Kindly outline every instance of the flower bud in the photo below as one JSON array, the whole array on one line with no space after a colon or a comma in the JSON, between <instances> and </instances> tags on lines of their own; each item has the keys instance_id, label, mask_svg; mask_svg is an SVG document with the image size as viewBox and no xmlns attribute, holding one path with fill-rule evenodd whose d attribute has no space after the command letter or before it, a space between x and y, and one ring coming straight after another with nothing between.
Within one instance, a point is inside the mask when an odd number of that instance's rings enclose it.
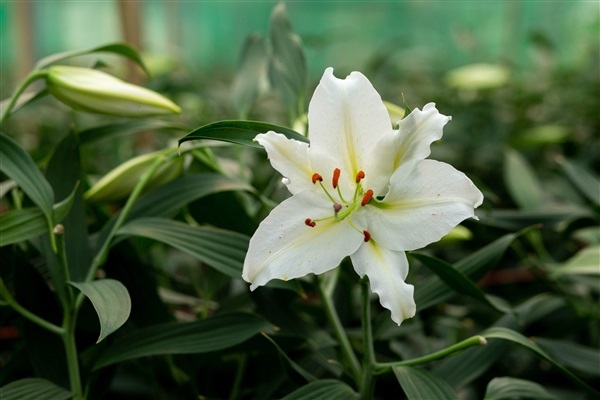
<instances>
[{"instance_id":1,"label":"flower bud","mask_svg":"<svg viewBox=\"0 0 600 400\"><path fill-rule=\"evenodd\" d=\"M47 70L46 85L49 92L63 103L77 110L112 115L138 117L154 115L174 114L180 113L180 108L170 100L148 89L125 82L113 76L98 70L86 68L66 66L52 66Z\"/></svg>"}]
</instances>

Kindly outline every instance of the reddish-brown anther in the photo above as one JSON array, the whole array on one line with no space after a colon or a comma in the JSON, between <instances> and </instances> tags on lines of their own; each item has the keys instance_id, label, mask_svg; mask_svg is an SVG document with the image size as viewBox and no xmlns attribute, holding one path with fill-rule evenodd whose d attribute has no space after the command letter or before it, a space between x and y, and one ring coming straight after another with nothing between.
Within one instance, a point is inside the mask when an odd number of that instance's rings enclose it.
<instances>
[{"instance_id":1,"label":"reddish-brown anther","mask_svg":"<svg viewBox=\"0 0 600 400\"><path fill-rule=\"evenodd\" d=\"M368 242L371 238L371 234L366 230L363 231L364 238L364 242Z\"/></svg>"},{"instance_id":2,"label":"reddish-brown anther","mask_svg":"<svg viewBox=\"0 0 600 400\"><path fill-rule=\"evenodd\" d=\"M340 175L341 172L339 168L335 168L333 172L332 185L335 190L337 188Z\"/></svg>"},{"instance_id":3,"label":"reddish-brown anther","mask_svg":"<svg viewBox=\"0 0 600 400\"><path fill-rule=\"evenodd\" d=\"M323 181L323 179L321 175L317 173L314 173L312 176L312 183L315 184L316 184L317 181Z\"/></svg>"},{"instance_id":4,"label":"reddish-brown anther","mask_svg":"<svg viewBox=\"0 0 600 400\"><path fill-rule=\"evenodd\" d=\"M361 202L361 206L365 206L371 199L374 193L373 192L370 188L367 192L364 193L363 198Z\"/></svg>"},{"instance_id":5,"label":"reddish-brown anther","mask_svg":"<svg viewBox=\"0 0 600 400\"><path fill-rule=\"evenodd\" d=\"M365 176L365 174L362 170L358 172L356 176L356 183L359 183Z\"/></svg>"},{"instance_id":6,"label":"reddish-brown anther","mask_svg":"<svg viewBox=\"0 0 600 400\"><path fill-rule=\"evenodd\" d=\"M315 227L316 225L316 223L309 218L305 219L305 224L310 227Z\"/></svg>"}]
</instances>

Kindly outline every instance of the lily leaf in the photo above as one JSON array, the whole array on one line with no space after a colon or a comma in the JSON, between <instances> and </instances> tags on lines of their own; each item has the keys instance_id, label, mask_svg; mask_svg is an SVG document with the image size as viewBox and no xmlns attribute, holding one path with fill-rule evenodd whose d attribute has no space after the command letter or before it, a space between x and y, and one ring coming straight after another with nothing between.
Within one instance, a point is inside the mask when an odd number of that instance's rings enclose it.
<instances>
[{"instance_id":1,"label":"lily leaf","mask_svg":"<svg viewBox=\"0 0 600 400\"><path fill-rule=\"evenodd\" d=\"M59 61L69 58L79 56L96 53L113 53L125 57L139 65L149 77L150 74L143 61L138 51L128 44L122 43L115 43L84 50L80 50L64 52L50 55L38 61L35 67L41 69Z\"/></svg>"},{"instance_id":2,"label":"lily leaf","mask_svg":"<svg viewBox=\"0 0 600 400\"><path fill-rule=\"evenodd\" d=\"M66 400L71 398L73 394L65 389L47 380L39 378L25 378L10 383L0 388L0 392L2 400Z\"/></svg>"},{"instance_id":3,"label":"lily leaf","mask_svg":"<svg viewBox=\"0 0 600 400\"><path fill-rule=\"evenodd\" d=\"M279 345L269 336L263 332L262 334L277 350L279 354L290 366L294 370L308 382L313 382L317 381L317 378L305 369L299 365L287 355Z\"/></svg>"},{"instance_id":4,"label":"lily leaf","mask_svg":"<svg viewBox=\"0 0 600 400\"><path fill-rule=\"evenodd\" d=\"M77 282L68 282L73 286L80 290L84 295L90 299L98 315L100 322L100 334L97 343L98 343L122 326L128 320L131 310L131 300L128 292L125 286L118 281L111 279L101 279L96 281L76 283Z\"/></svg>"},{"instance_id":5,"label":"lily leaf","mask_svg":"<svg viewBox=\"0 0 600 400\"><path fill-rule=\"evenodd\" d=\"M599 359L600 361L600 350L597 348L591 348L567 341L542 338L536 337L535 342L546 351L551 356L559 362L564 365L593 376L600 376Z\"/></svg>"},{"instance_id":6,"label":"lily leaf","mask_svg":"<svg viewBox=\"0 0 600 400\"><path fill-rule=\"evenodd\" d=\"M228 348L244 342L261 331L267 329L271 326L268 322L253 315L241 313L232 313L215 316L204 320L187 323L172 323L162 324L140 329L117 340L100 356L93 368L97 369L124 361L148 356L174 354L195 354L212 352Z\"/></svg>"},{"instance_id":7,"label":"lily leaf","mask_svg":"<svg viewBox=\"0 0 600 400\"><path fill-rule=\"evenodd\" d=\"M566 175L582 194L583 194L596 205L600 205L600 180L590 171L586 168L566 159L559 159L558 162Z\"/></svg>"},{"instance_id":8,"label":"lily leaf","mask_svg":"<svg viewBox=\"0 0 600 400\"><path fill-rule=\"evenodd\" d=\"M505 154L504 175L504 180L513 200L518 204L521 209L528 210L536 210L542 205L543 193L536 175L526 159L517 152L513 150L507 150Z\"/></svg>"},{"instance_id":9,"label":"lily leaf","mask_svg":"<svg viewBox=\"0 0 600 400\"><path fill-rule=\"evenodd\" d=\"M251 107L255 100L259 95L268 85L266 78L267 72L267 54L266 43L263 36L256 34L248 36L243 46L241 60L233 85L233 95L236 109L240 118L246 118Z\"/></svg>"},{"instance_id":10,"label":"lily leaf","mask_svg":"<svg viewBox=\"0 0 600 400\"><path fill-rule=\"evenodd\" d=\"M287 128L273 124L253 121L231 121L221 121L205 125L191 132L183 138L179 140L179 145L186 141L204 139L221 141L245 145L250 147L263 148L259 144L254 142L254 138L261 133L265 133L271 130L284 135L289 138L308 143L308 139L297 132Z\"/></svg>"},{"instance_id":11,"label":"lily leaf","mask_svg":"<svg viewBox=\"0 0 600 400\"><path fill-rule=\"evenodd\" d=\"M249 238L242 234L210 227L192 226L165 218L140 218L132 221L123 226L116 234L121 235L130 235L146 237L165 243L191 255L215 269L231 277L241 279L242 267L248 246Z\"/></svg>"},{"instance_id":12,"label":"lily leaf","mask_svg":"<svg viewBox=\"0 0 600 400\"><path fill-rule=\"evenodd\" d=\"M499 377L494 379L488 384L485 395L484 400L510 400L514 399L547 400L556 400L554 396L547 392L545 388L539 384L526 380L508 377Z\"/></svg>"},{"instance_id":13,"label":"lily leaf","mask_svg":"<svg viewBox=\"0 0 600 400\"><path fill-rule=\"evenodd\" d=\"M458 400L458 397L450 385L434 374L423 369L404 366L395 366L393 370L401 386L409 400L436 399Z\"/></svg>"},{"instance_id":14,"label":"lily leaf","mask_svg":"<svg viewBox=\"0 0 600 400\"><path fill-rule=\"evenodd\" d=\"M134 134L142 131L159 129L185 131L189 129L181 125L177 125L166 121L158 120L153 120L143 119L110 124L98 126L78 132L78 135L82 145L92 144L98 141L114 137Z\"/></svg>"},{"instance_id":15,"label":"lily leaf","mask_svg":"<svg viewBox=\"0 0 600 400\"><path fill-rule=\"evenodd\" d=\"M358 399L359 395L349 386L345 383L341 381L330 379L325 379L312 382L298 389L284 397L280 400L305 400L322 399L335 400Z\"/></svg>"},{"instance_id":16,"label":"lily leaf","mask_svg":"<svg viewBox=\"0 0 600 400\"><path fill-rule=\"evenodd\" d=\"M600 396L600 393L595 390L553 359L553 358L534 342L516 331L506 328L500 327L496 327L488 330L481 335L488 339L500 339L507 340L520 345L534 352L534 354L548 362L557 368L565 375L575 382L576 384L597 396Z\"/></svg>"}]
</instances>

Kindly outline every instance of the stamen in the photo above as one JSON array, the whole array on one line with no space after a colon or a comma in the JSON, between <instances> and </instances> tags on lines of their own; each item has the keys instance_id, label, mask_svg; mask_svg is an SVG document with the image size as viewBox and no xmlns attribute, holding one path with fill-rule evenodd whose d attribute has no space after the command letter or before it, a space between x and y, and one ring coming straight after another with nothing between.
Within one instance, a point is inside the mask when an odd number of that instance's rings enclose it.
<instances>
[{"instance_id":1,"label":"stamen","mask_svg":"<svg viewBox=\"0 0 600 400\"><path fill-rule=\"evenodd\" d=\"M316 223L309 218L306 218L308 219L304 219L306 220L304 221L307 226L311 227L315 227L316 225Z\"/></svg>"},{"instance_id":2,"label":"stamen","mask_svg":"<svg viewBox=\"0 0 600 400\"><path fill-rule=\"evenodd\" d=\"M366 230L363 230L364 240L364 242L368 242L371 238L371 234Z\"/></svg>"},{"instance_id":3,"label":"stamen","mask_svg":"<svg viewBox=\"0 0 600 400\"><path fill-rule=\"evenodd\" d=\"M339 168L335 168L333 172L332 185L335 190L338 186L338 183L340 175L341 172Z\"/></svg>"},{"instance_id":4,"label":"stamen","mask_svg":"<svg viewBox=\"0 0 600 400\"><path fill-rule=\"evenodd\" d=\"M321 175L317 173L314 173L312 176L312 183L315 184L316 184L317 181L322 182L323 179Z\"/></svg>"},{"instance_id":5,"label":"stamen","mask_svg":"<svg viewBox=\"0 0 600 400\"><path fill-rule=\"evenodd\" d=\"M374 193L373 192L370 188L367 192L364 193L363 198L361 202L361 206L365 206L371 199Z\"/></svg>"},{"instance_id":6,"label":"stamen","mask_svg":"<svg viewBox=\"0 0 600 400\"><path fill-rule=\"evenodd\" d=\"M365 174L362 170L358 172L356 176L356 183L359 183L365 176Z\"/></svg>"}]
</instances>

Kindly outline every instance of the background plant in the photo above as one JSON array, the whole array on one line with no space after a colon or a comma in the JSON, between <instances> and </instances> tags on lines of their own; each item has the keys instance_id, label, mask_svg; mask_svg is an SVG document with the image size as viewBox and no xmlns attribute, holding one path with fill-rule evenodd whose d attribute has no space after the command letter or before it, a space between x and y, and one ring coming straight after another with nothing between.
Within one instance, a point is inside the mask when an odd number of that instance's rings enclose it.
<instances>
[{"instance_id":1,"label":"background plant","mask_svg":"<svg viewBox=\"0 0 600 400\"><path fill-rule=\"evenodd\" d=\"M216 102L202 123L234 118L266 120L270 123L224 122L191 130L201 124L188 107L180 117L131 120L70 112L48 96L27 104L3 123L2 162L4 212L0 218L2 294L6 307L2 307L3 342L2 395L37 398L36 389L63 399L77 393L71 353L66 355L56 327L63 327L74 300L80 309L67 328L77 345L81 392L89 398L115 397L168 398L201 395L211 398L313 398L352 397L361 387L350 351L361 361L370 342L377 360L375 398L510 398L511 389L531 398L595 398L590 387L598 380L598 291L599 228L598 135L597 58L570 70L551 63L534 76L506 74L511 68L498 65L484 85L457 75L390 68L390 59L375 56L366 71L386 99L399 103L401 91L413 107L435 100L440 111L454 117L446 129L443 145L433 147L434 158L448 161L474 179L487 198L478 223L469 222L452 236L412 255L409 281L415 285L418 316L397 328L382 307L361 308L360 286L351 268L342 267L319 283L308 280L278 283L251 294L241 279L241 266L249 237L265 214L286 195L262 151L224 143L251 144L252 137L276 123L304 132L302 115L315 82L307 78L302 48L281 6L273 11L268 38L247 40L238 75L231 82L237 103ZM95 344L124 309L125 295L105 297L112 288L85 287L86 275L94 282L121 282L131 302L131 313L122 327ZM176 101L189 95L175 76L162 85ZM118 44L93 50L108 50L140 60L135 51ZM54 325L44 328L28 319L15 303ZM372 313L372 342L361 328L361 314ZM172 140L191 137L222 140L183 143L181 158ZM335 329L331 309L335 312L349 342L347 347ZM137 141L158 151L139 160ZM21 148L32 140L31 125L41 132L29 153ZM206 101L208 82L189 103ZM452 352L472 345L478 345L457 355ZM275 40L297 44L276 47ZM57 251L53 250L50 231L54 232ZM60 221L64 234L54 228Z\"/></svg>"}]
</instances>

